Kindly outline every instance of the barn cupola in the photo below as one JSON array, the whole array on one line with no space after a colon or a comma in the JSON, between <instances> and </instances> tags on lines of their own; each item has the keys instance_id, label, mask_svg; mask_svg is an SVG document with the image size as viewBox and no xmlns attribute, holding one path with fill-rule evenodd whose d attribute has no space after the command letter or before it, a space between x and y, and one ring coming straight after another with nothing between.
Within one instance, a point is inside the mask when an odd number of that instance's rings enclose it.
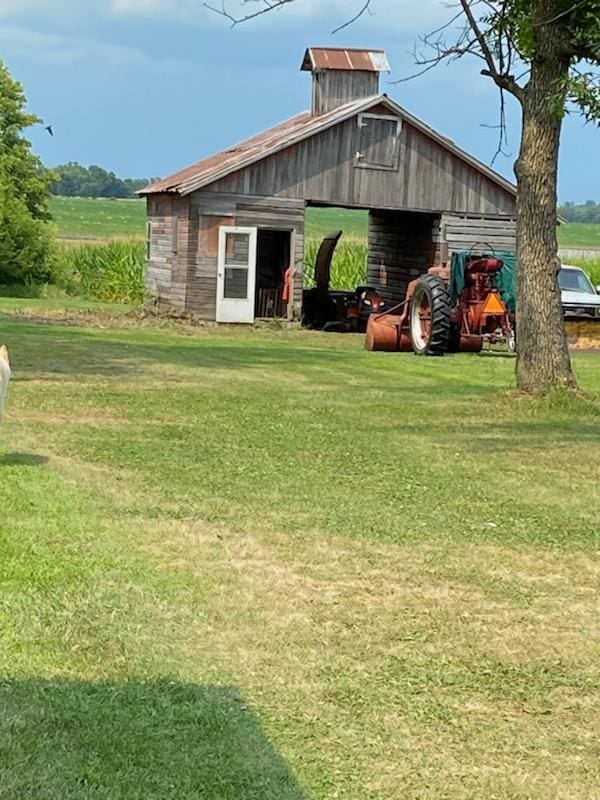
<instances>
[{"instance_id":1,"label":"barn cupola","mask_svg":"<svg viewBox=\"0 0 600 800\"><path fill-rule=\"evenodd\" d=\"M336 48L308 48L305 54L301 69L312 73L313 78L312 93L312 114L318 116L353 101L377 95L379 91L379 77L381 72L389 72L389 65L385 53L380 50L371 50Z\"/></svg>"}]
</instances>

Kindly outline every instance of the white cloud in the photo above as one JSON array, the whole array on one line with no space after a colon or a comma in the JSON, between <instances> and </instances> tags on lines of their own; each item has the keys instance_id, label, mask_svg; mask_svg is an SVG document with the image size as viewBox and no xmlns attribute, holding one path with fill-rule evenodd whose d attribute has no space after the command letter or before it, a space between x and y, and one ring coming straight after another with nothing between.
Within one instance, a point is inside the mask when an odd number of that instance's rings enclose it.
<instances>
[{"instance_id":1,"label":"white cloud","mask_svg":"<svg viewBox=\"0 0 600 800\"><path fill-rule=\"evenodd\" d=\"M0 28L0 46L4 54L24 56L41 64L72 65L84 62L96 62L108 67L120 67L132 65L151 66L157 64L154 58L138 48L113 44L85 37L73 37L43 33L24 27L3 24ZM164 59L160 64L161 69L167 67L180 67L183 63Z\"/></svg>"},{"instance_id":2,"label":"white cloud","mask_svg":"<svg viewBox=\"0 0 600 800\"><path fill-rule=\"evenodd\" d=\"M117 16L163 17L188 23L203 24L211 20L215 23L227 24L225 20L205 7L205 0L84 0L86 15ZM373 0L370 13L365 13L357 25L363 30L381 29L399 31L413 31L437 22L446 16L447 8L441 0ZM294 0L286 6L262 16L262 21L266 24L284 24L292 18L307 17L323 20L327 25L335 26L349 20L363 6L363 0ZM0 17L23 17L29 12L50 12L55 19L62 15L75 12L82 13L82 0L0 0ZM226 10L236 18L259 9L263 0L224 0ZM215 7L221 7L223 0L212 0Z\"/></svg>"}]
</instances>

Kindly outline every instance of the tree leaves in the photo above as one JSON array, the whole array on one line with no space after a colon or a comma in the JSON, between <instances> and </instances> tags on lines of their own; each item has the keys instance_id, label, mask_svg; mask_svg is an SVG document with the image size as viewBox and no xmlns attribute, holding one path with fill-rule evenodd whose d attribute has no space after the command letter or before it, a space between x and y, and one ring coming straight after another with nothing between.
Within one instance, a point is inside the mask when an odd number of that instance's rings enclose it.
<instances>
[{"instance_id":1,"label":"tree leaves","mask_svg":"<svg viewBox=\"0 0 600 800\"><path fill-rule=\"evenodd\" d=\"M48 208L50 183L53 178L52 173L45 169L39 158L31 152L30 142L22 135L25 128L41 122L40 118L25 111L26 100L21 84L13 80L6 66L0 62L0 283L42 282L50 278L52 270L52 232L49 225L50 215Z\"/></svg>"}]
</instances>

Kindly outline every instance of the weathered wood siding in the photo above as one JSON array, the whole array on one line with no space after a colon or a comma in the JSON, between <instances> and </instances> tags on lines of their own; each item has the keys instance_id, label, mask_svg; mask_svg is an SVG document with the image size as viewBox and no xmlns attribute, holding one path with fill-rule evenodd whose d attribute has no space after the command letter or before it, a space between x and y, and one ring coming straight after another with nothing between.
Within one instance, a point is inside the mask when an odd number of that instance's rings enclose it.
<instances>
[{"instance_id":1,"label":"weathered wood siding","mask_svg":"<svg viewBox=\"0 0 600 800\"><path fill-rule=\"evenodd\" d=\"M443 214L441 220L442 241L446 242L448 257L455 251L470 250L475 248L498 251L516 251L516 218L503 219L485 218L478 216Z\"/></svg>"},{"instance_id":2,"label":"weathered wood siding","mask_svg":"<svg viewBox=\"0 0 600 800\"><path fill-rule=\"evenodd\" d=\"M155 195L148 197L149 248L145 278L146 290L150 295L158 298L162 303L184 309L186 304L188 254L190 221L189 216L190 202L189 198Z\"/></svg>"},{"instance_id":3,"label":"weathered wood siding","mask_svg":"<svg viewBox=\"0 0 600 800\"><path fill-rule=\"evenodd\" d=\"M302 298L302 273L304 242L304 202L273 198L218 194L206 191L201 191L191 195L190 244L188 253L187 292L186 307L207 320L215 320L216 312L219 227L236 225L290 231L292 236L291 244L296 271L293 296L293 303L299 314Z\"/></svg>"},{"instance_id":4,"label":"weathered wood siding","mask_svg":"<svg viewBox=\"0 0 600 800\"><path fill-rule=\"evenodd\" d=\"M405 299L407 284L434 265L440 263L440 216L406 212L371 211L369 215L369 239L367 275L367 283L379 289L388 301L397 303Z\"/></svg>"},{"instance_id":5,"label":"weathered wood siding","mask_svg":"<svg viewBox=\"0 0 600 800\"><path fill-rule=\"evenodd\" d=\"M399 166L397 170L364 169L357 166L356 154L361 144L357 117L355 117L210 185L211 192L217 192L296 199L341 206L437 212L455 212L467 214L515 215L515 200L511 194L410 124L403 122L399 144ZM369 111L389 115L387 107L377 107Z\"/></svg>"},{"instance_id":6,"label":"weathered wood siding","mask_svg":"<svg viewBox=\"0 0 600 800\"><path fill-rule=\"evenodd\" d=\"M326 69L322 71L317 71L313 73L312 102L312 108L313 114L320 115L354 100L378 95L379 89L379 73L370 71L347 71Z\"/></svg>"}]
</instances>

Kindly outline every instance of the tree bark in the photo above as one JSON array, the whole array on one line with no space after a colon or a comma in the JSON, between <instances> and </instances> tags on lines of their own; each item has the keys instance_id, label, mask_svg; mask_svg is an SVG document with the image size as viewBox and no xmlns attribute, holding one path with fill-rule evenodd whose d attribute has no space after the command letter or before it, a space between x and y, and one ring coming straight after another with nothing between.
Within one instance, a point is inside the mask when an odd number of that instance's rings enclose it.
<instances>
[{"instance_id":1,"label":"tree bark","mask_svg":"<svg viewBox=\"0 0 600 800\"><path fill-rule=\"evenodd\" d=\"M556 14L552 0L536 0L534 19L538 21L536 55L533 59L530 80L521 97L523 112L521 150L515 167L518 189L517 212L517 238L518 260L517 283L517 335L518 339L517 388L531 394L543 394L557 387L576 388L576 382L572 371L563 317L558 280L559 261L557 235L557 179L559 150L565 99L564 82L568 75L570 62L555 25L543 24Z\"/></svg>"}]
</instances>

